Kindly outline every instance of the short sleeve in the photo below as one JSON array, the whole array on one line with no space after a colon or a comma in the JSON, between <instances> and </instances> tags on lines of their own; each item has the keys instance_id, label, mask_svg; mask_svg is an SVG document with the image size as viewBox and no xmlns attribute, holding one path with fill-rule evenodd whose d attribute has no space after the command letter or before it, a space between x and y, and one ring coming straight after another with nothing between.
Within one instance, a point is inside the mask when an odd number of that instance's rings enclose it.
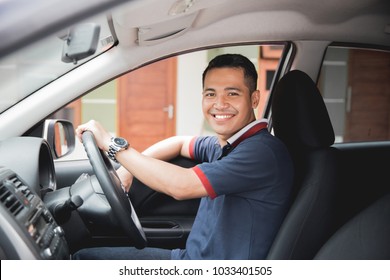
<instances>
[{"instance_id":1,"label":"short sleeve","mask_svg":"<svg viewBox=\"0 0 390 280\"><path fill-rule=\"evenodd\" d=\"M260 142L254 143L253 139L249 139L245 141L253 142L238 146L227 156L212 162L204 162L196 166L194 170L206 189L210 197L213 198L219 195L238 194L242 194L262 188L272 187L275 182L277 174L277 163L272 149Z\"/></svg>"},{"instance_id":2,"label":"short sleeve","mask_svg":"<svg viewBox=\"0 0 390 280\"><path fill-rule=\"evenodd\" d=\"M214 160L218 155L221 151L217 138L213 136L205 136L203 137L197 137L194 139L192 144L190 142L190 146L192 145L192 148L190 147L191 151L190 152L191 157L195 160L196 160L200 162L210 162Z\"/></svg>"}]
</instances>

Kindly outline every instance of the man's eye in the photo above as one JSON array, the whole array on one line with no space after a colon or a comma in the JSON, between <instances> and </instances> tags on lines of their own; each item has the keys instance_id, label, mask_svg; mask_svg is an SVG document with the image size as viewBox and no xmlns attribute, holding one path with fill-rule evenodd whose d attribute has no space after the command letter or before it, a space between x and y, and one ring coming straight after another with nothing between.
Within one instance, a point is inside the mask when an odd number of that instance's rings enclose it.
<instances>
[{"instance_id":1,"label":"man's eye","mask_svg":"<svg viewBox=\"0 0 390 280\"><path fill-rule=\"evenodd\" d=\"M239 94L236 92L229 92L228 95L231 96L236 96Z\"/></svg>"},{"instance_id":2,"label":"man's eye","mask_svg":"<svg viewBox=\"0 0 390 280\"><path fill-rule=\"evenodd\" d=\"M209 92L204 93L204 96L207 97L214 97L215 95L216 94Z\"/></svg>"}]
</instances>

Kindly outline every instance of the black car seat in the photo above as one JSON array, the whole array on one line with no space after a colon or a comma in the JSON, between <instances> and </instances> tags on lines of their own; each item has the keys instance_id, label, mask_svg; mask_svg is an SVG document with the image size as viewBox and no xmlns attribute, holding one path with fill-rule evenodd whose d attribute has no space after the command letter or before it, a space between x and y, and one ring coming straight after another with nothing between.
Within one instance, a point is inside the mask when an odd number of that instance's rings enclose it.
<instances>
[{"instance_id":1,"label":"black car seat","mask_svg":"<svg viewBox=\"0 0 390 280\"><path fill-rule=\"evenodd\" d=\"M370 206L358 214L343 226L330 238L316 255L314 259L339 260L386 260L390 260L390 192L375 202Z\"/></svg>"},{"instance_id":2,"label":"black car seat","mask_svg":"<svg viewBox=\"0 0 390 280\"><path fill-rule=\"evenodd\" d=\"M313 80L305 72L294 70L285 75L278 83L275 89L272 102L272 124L275 136L281 139L286 145L291 154L295 169L295 179L294 194L291 206L280 228L268 254L267 259L312 259L321 247L334 231L335 197L338 179L338 151L331 147L335 138L333 128L323 99Z\"/></svg>"}]
</instances>

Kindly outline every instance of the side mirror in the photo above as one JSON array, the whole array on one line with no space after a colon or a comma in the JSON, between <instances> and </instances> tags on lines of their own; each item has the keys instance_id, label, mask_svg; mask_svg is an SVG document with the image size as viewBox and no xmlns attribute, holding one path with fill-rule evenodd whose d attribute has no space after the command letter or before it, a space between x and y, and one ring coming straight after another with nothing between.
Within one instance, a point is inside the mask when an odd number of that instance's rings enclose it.
<instances>
[{"instance_id":1,"label":"side mirror","mask_svg":"<svg viewBox=\"0 0 390 280\"><path fill-rule=\"evenodd\" d=\"M43 136L49 144L52 150L53 158L56 159L60 158L73 152L75 145L75 137L74 128L72 123L66 120L50 119L45 120Z\"/></svg>"}]
</instances>

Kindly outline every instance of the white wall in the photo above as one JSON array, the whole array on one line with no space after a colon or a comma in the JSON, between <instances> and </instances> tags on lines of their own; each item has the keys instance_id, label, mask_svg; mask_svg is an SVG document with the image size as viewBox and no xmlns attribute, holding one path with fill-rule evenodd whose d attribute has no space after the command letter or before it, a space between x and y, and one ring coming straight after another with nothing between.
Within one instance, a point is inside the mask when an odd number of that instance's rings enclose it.
<instances>
[{"instance_id":1,"label":"white wall","mask_svg":"<svg viewBox=\"0 0 390 280\"><path fill-rule=\"evenodd\" d=\"M198 135L202 134L203 121L204 121L201 104L202 94L202 74L208 63L207 58L207 52L203 51L179 56L178 59L177 79L178 83L177 85L176 116L176 135Z\"/></svg>"}]
</instances>

